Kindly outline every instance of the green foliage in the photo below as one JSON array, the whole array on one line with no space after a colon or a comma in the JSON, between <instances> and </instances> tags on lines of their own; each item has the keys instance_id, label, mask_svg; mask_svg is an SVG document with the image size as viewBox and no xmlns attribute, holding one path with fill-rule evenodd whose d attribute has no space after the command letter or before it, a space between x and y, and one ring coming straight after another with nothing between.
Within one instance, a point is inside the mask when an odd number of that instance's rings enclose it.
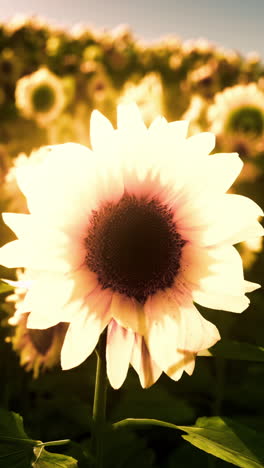
<instances>
[{"instance_id":1,"label":"green foliage","mask_svg":"<svg viewBox=\"0 0 264 468\"><path fill-rule=\"evenodd\" d=\"M59 454L52 453L48 452L42 447L41 448L35 447L34 452L36 459L32 464L32 468L77 468L78 466L77 461L71 457Z\"/></svg>"},{"instance_id":2,"label":"green foliage","mask_svg":"<svg viewBox=\"0 0 264 468\"><path fill-rule=\"evenodd\" d=\"M77 468L77 461L70 457L58 454L50 453L45 450L45 445L59 445L69 441L62 441L43 443L40 441L30 439L25 432L23 424L23 419L19 414L2 409L0 409L0 468L30 468L31 466L35 468L50 468L54 467L63 468Z\"/></svg>"},{"instance_id":3,"label":"green foliage","mask_svg":"<svg viewBox=\"0 0 264 468\"><path fill-rule=\"evenodd\" d=\"M153 419L139 419L131 418L125 419L114 424L114 428L118 431L127 428L142 429L151 426L157 426L187 432L188 435L183 435L182 437L196 447L212 455L242 468L263 468L264 460L264 449L263 445L264 435L259 433L248 427L237 422L227 418L213 417L209 418L203 417L197 420L195 426L179 426L161 420ZM169 461L169 467L171 462Z\"/></svg>"},{"instance_id":4,"label":"green foliage","mask_svg":"<svg viewBox=\"0 0 264 468\"><path fill-rule=\"evenodd\" d=\"M204 417L198 419L195 426L190 427L184 426L177 426L189 434L181 436L196 447L202 450L237 466L244 468L263 468L264 464L264 448L263 446L264 434L259 434L255 431L245 426L226 418L215 417L209 418Z\"/></svg>"},{"instance_id":5,"label":"green foliage","mask_svg":"<svg viewBox=\"0 0 264 468\"><path fill-rule=\"evenodd\" d=\"M27 468L31 466L31 463L34 457L33 450L35 445L37 445L38 441L29 439L24 430L22 417L15 413L8 412L0 408L0 468Z\"/></svg>"}]
</instances>

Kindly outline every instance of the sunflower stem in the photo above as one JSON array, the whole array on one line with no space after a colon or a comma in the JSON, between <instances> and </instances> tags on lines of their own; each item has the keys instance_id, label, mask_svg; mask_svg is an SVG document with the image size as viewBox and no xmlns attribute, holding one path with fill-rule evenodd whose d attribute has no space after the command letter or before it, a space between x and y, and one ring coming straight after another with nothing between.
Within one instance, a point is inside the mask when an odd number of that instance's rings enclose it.
<instances>
[{"instance_id":1,"label":"sunflower stem","mask_svg":"<svg viewBox=\"0 0 264 468\"><path fill-rule=\"evenodd\" d=\"M95 451L96 457L97 467L100 468L103 466L103 443L105 423L106 403L107 385L106 362L105 351L106 353L106 337L103 333L100 338L96 352L97 356L97 362L96 375L94 396L93 411L94 428L93 441L93 446Z\"/></svg>"}]
</instances>

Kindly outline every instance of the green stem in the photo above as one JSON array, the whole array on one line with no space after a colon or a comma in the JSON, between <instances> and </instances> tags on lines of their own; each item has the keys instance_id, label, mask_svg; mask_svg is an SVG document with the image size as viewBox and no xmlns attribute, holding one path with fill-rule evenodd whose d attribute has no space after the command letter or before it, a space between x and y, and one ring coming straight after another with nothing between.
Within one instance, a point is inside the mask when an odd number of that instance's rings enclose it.
<instances>
[{"instance_id":1,"label":"green stem","mask_svg":"<svg viewBox=\"0 0 264 468\"><path fill-rule=\"evenodd\" d=\"M97 352L97 361L96 376L94 396L93 412L93 416L94 424L95 429L93 437L93 445L95 449L96 455L97 468L101 468L103 465L103 442L105 421L106 405L107 382L106 367L106 338L105 334L102 334L99 341Z\"/></svg>"},{"instance_id":2,"label":"green stem","mask_svg":"<svg viewBox=\"0 0 264 468\"><path fill-rule=\"evenodd\" d=\"M153 419L142 418L138 419L130 418L128 418L117 422L113 424L112 428L117 429L123 427L133 427L137 428L143 427L148 425L152 425L164 427L174 429L181 429L181 426L177 426L174 424L159 420Z\"/></svg>"},{"instance_id":3,"label":"green stem","mask_svg":"<svg viewBox=\"0 0 264 468\"><path fill-rule=\"evenodd\" d=\"M41 442L37 444L37 447L54 446L62 445L70 443L70 439L65 439L63 440L52 441L46 442Z\"/></svg>"}]
</instances>

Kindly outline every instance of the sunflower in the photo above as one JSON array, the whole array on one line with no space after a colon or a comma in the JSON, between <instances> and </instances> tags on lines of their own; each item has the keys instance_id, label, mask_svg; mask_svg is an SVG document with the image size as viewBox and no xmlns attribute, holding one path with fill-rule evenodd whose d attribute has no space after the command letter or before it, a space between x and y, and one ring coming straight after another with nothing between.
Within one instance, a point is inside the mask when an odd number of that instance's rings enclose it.
<instances>
[{"instance_id":1,"label":"sunflower","mask_svg":"<svg viewBox=\"0 0 264 468\"><path fill-rule=\"evenodd\" d=\"M22 67L22 60L17 56L15 54L13 50L8 48L5 48L1 51L0 56L0 77L1 83L8 83L9 85L15 83L16 81L19 77L21 73Z\"/></svg>"},{"instance_id":2,"label":"sunflower","mask_svg":"<svg viewBox=\"0 0 264 468\"><path fill-rule=\"evenodd\" d=\"M151 386L163 372L175 380L179 380L184 371L192 375L197 353L214 345L221 338L216 326L202 317L194 302L206 307L240 313L247 308L249 301L245 294L256 289L258 285L244 280L241 258L233 244L262 235L263 230L257 219L263 212L254 202L245 197L226 193L242 168L242 162L236 154L210 154L216 140L212 134L206 132L186 139L187 125L184 121L169 123L162 117L157 118L147 130L136 105L117 107L117 130L96 110L91 116L91 140L93 150L71 143L46 148L46 157L28 173L26 168L17 169L17 181L26 197L30 214L3 213L4 221L19 238L0 248L0 263L10 268L21 266L27 267L31 282L20 312L30 312L27 324L29 328L45 329L62 322L70 322L61 353L62 369L69 369L82 363L94 350L101 334L106 330L106 354L108 379L114 388L119 388L125 380L130 362L135 369L143 387Z\"/></svg>"},{"instance_id":3,"label":"sunflower","mask_svg":"<svg viewBox=\"0 0 264 468\"><path fill-rule=\"evenodd\" d=\"M14 328L14 334L7 340L12 343L13 350L20 356L20 365L25 368L26 371L33 371L33 377L38 378L40 373L59 365L60 361L60 353L68 326L68 323L60 323L54 326L44 330L33 329L27 328L27 324L28 314L23 313Z\"/></svg>"},{"instance_id":4,"label":"sunflower","mask_svg":"<svg viewBox=\"0 0 264 468\"><path fill-rule=\"evenodd\" d=\"M218 64L215 59L210 59L207 63L199 67L192 70L188 73L187 80L191 88L194 93L200 93L203 97L208 98L212 97L219 88L219 82L218 84L219 79L217 71Z\"/></svg>"},{"instance_id":5,"label":"sunflower","mask_svg":"<svg viewBox=\"0 0 264 468\"><path fill-rule=\"evenodd\" d=\"M153 72L148 74L140 81L136 84L129 81L125 86L122 94L119 99L119 104L126 104L134 102L138 105L142 114L145 124L148 125L153 121L153 119L159 115L163 114L163 90L161 80L159 74Z\"/></svg>"},{"instance_id":6,"label":"sunflower","mask_svg":"<svg viewBox=\"0 0 264 468\"><path fill-rule=\"evenodd\" d=\"M38 378L39 373L52 368L59 364L60 360L60 354L64 338L68 327L68 323L60 323L54 326L44 330L32 329L27 328L28 313L20 313L19 310L22 303L27 292L27 273L21 270L17 270L16 274L19 280L20 286L15 288L14 293L6 297L6 302L11 305L11 312L13 315L8 319L8 324L12 326L12 333L6 338L6 342L10 342L14 351L18 354L21 366L25 367L26 371L33 371L34 378Z\"/></svg>"},{"instance_id":7,"label":"sunflower","mask_svg":"<svg viewBox=\"0 0 264 468\"><path fill-rule=\"evenodd\" d=\"M88 80L87 78L86 92L88 99L88 103L92 109L96 109L105 114L112 120L114 119L115 111L115 105L117 94L112 81L105 68L101 64L97 63L93 71L89 75Z\"/></svg>"},{"instance_id":8,"label":"sunflower","mask_svg":"<svg viewBox=\"0 0 264 468\"><path fill-rule=\"evenodd\" d=\"M89 144L87 129L87 119L85 119L86 114L90 115L90 109L82 109L82 102L76 108L75 112L73 115L70 113L64 113L57 119L53 123L47 130L47 140L49 144L65 143L69 141L74 142L81 143L85 145Z\"/></svg>"},{"instance_id":9,"label":"sunflower","mask_svg":"<svg viewBox=\"0 0 264 468\"><path fill-rule=\"evenodd\" d=\"M66 101L63 83L61 79L49 71L47 68L43 67L37 71L18 80L15 92L16 106L24 117L34 119L41 126L45 127L51 122L59 116L65 106Z\"/></svg>"},{"instance_id":10,"label":"sunflower","mask_svg":"<svg viewBox=\"0 0 264 468\"><path fill-rule=\"evenodd\" d=\"M208 119L210 123L210 127L211 131L217 134L226 133L226 134L239 133L243 133L251 137L260 137L264 131L264 94L254 82L246 85L238 85L228 88L221 92L216 94L213 104L208 108Z\"/></svg>"},{"instance_id":11,"label":"sunflower","mask_svg":"<svg viewBox=\"0 0 264 468\"><path fill-rule=\"evenodd\" d=\"M189 135L194 135L201 132L205 125L206 119L206 115L208 104L206 100L199 95L193 94L190 101L189 106L181 118L184 120L190 121L189 130Z\"/></svg>"}]
</instances>

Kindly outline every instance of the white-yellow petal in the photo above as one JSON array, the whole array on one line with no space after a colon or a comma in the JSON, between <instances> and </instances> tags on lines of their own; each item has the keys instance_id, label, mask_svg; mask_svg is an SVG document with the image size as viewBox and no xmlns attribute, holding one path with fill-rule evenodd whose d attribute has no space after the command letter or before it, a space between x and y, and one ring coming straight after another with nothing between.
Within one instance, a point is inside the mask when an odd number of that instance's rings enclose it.
<instances>
[{"instance_id":1,"label":"white-yellow petal","mask_svg":"<svg viewBox=\"0 0 264 468\"><path fill-rule=\"evenodd\" d=\"M2 213L3 221L4 219L5 224L9 226L19 239L20 238L31 235L32 229L33 229L32 216L28 214L6 213Z\"/></svg>"},{"instance_id":2,"label":"white-yellow petal","mask_svg":"<svg viewBox=\"0 0 264 468\"><path fill-rule=\"evenodd\" d=\"M83 362L93 351L101 334L110 321L109 310L109 305L110 303L107 294L98 295L96 291L93 295L93 299L88 302L84 302L82 309L78 311L73 321L71 322L67 332L65 338L61 353L61 361L62 369L66 370L77 366Z\"/></svg>"},{"instance_id":3,"label":"white-yellow petal","mask_svg":"<svg viewBox=\"0 0 264 468\"><path fill-rule=\"evenodd\" d=\"M107 375L111 385L115 389L120 388L124 381L127 375L133 347L134 343L134 332L133 332L120 326L112 319L108 326L107 331L106 359L107 363Z\"/></svg>"},{"instance_id":4,"label":"white-yellow petal","mask_svg":"<svg viewBox=\"0 0 264 468\"><path fill-rule=\"evenodd\" d=\"M0 264L8 268L12 268L23 267L27 265L28 263L28 259L24 244L20 241L19 240L15 240L6 244L0 248Z\"/></svg>"},{"instance_id":5,"label":"white-yellow petal","mask_svg":"<svg viewBox=\"0 0 264 468\"><path fill-rule=\"evenodd\" d=\"M117 109L117 129L123 131L132 135L137 132L141 133L142 131L146 131L146 127L138 107L135 103L119 105Z\"/></svg>"},{"instance_id":6,"label":"white-yellow petal","mask_svg":"<svg viewBox=\"0 0 264 468\"><path fill-rule=\"evenodd\" d=\"M113 133L114 131L110 121L97 110L94 110L91 115L90 128L90 135L91 143L93 150L97 151L101 149L105 148L106 143L113 137Z\"/></svg>"},{"instance_id":7,"label":"white-yellow petal","mask_svg":"<svg viewBox=\"0 0 264 468\"><path fill-rule=\"evenodd\" d=\"M129 298L124 295L118 294L116 293L113 295L110 312L113 318L117 321L119 325L125 328L130 329L139 334L144 335L146 328L146 319L142 305L132 298Z\"/></svg>"},{"instance_id":8,"label":"white-yellow petal","mask_svg":"<svg viewBox=\"0 0 264 468\"><path fill-rule=\"evenodd\" d=\"M197 158L202 156L206 156L209 155L214 148L215 146L215 135L212 133L208 132L204 132L190 137L186 140L186 148L188 152L197 156Z\"/></svg>"},{"instance_id":9,"label":"white-yellow petal","mask_svg":"<svg viewBox=\"0 0 264 468\"><path fill-rule=\"evenodd\" d=\"M131 359L131 363L135 370L138 374L142 388L147 388L154 384L158 379L161 375L162 371L153 360L149 352L144 340L142 336L135 334L135 340L132 354Z\"/></svg>"},{"instance_id":10,"label":"white-yellow petal","mask_svg":"<svg viewBox=\"0 0 264 468\"><path fill-rule=\"evenodd\" d=\"M214 324L205 320L190 301L184 305L179 305L173 295L168 295L161 293L156 296L148 300L146 306L146 310L149 320L149 326L147 338L147 343L152 357L159 367L166 372L169 372L175 379L179 379L187 364L186 360L186 353L196 353L200 350L210 347L218 341L220 337L217 329Z\"/></svg>"},{"instance_id":11,"label":"white-yellow petal","mask_svg":"<svg viewBox=\"0 0 264 468\"><path fill-rule=\"evenodd\" d=\"M29 328L46 328L54 325L60 322L69 321L64 308L71 296L74 285L73 280L68 280L62 275L49 272L43 272L38 275L37 279L33 280L30 288L26 294L25 298L19 309L20 312L32 312L29 318L28 325ZM48 325L44 326L47 321Z\"/></svg>"}]
</instances>

